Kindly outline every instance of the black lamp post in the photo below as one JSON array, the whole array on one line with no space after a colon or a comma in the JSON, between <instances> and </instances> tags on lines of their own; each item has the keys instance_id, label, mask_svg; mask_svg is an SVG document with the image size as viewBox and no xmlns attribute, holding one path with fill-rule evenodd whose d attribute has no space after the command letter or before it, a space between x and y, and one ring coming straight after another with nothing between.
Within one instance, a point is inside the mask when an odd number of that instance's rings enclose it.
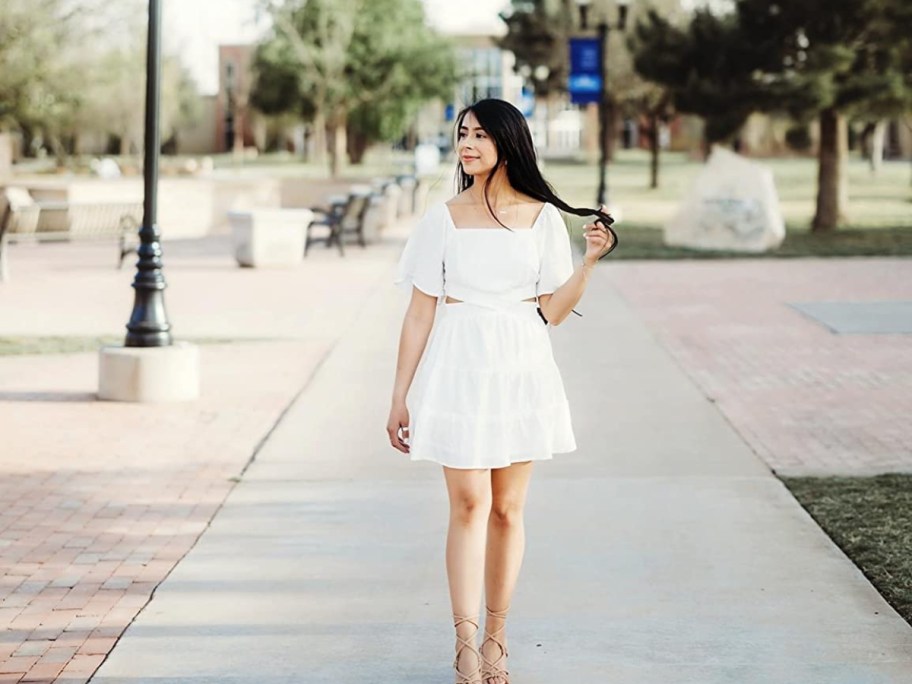
<instances>
[{"instance_id":1,"label":"black lamp post","mask_svg":"<svg viewBox=\"0 0 912 684\"><path fill-rule=\"evenodd\" d=\"M161 70L161 23L162 13L161 0L149 0L148 11L147 66L144 163L144 208L142 225L139 232L140 242L138 250L137 274L132 285L135 291L134 307L127 327L125 347L162 347L172 345L172 340L164 304L164 290L166 285L162 269L160 234L157 222L157 195L160 137L159 125Z\"/></svg>"},{"instance_id":2,"label":"black lamp post","mask_svg":"<svg viewBox=\"0 0 912 684\"><path fill-rule=\"evenodd\" d=\"M597 204L607 204L608 198L608 183L607 178L609 131L608 64L608 41L610 29L615 29L621 31L625 31L628 9L628 0L617 0L618 17L615 26L610 25L607 20L607 13L602 11L599 15L600 20L596 27L601 56L600 66L601 88L598 106L600 154L599 171L599 182L597 194ZM588 30L589 11L592 0L577 0L580 16L580 25L583 30Z\"/></svg>"}]
</instances>

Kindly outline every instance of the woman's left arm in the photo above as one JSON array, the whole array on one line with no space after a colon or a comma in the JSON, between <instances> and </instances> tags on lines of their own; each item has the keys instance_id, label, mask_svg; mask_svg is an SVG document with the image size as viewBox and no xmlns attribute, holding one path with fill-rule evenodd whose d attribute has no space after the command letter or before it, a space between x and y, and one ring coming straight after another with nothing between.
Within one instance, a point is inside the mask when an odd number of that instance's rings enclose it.
<instances>
[{"instance_id":1,"label":"woman's left arm","mask_svg":"<svg viewBox=\"0 0 912 684\"><path fill-rule=\"evenodd\" d=\"M559 325L571 312L583 295L590 276L599 258L609 251L612 246L611 234L604 226L594 223L584 225L584 236L586 240L586 249L582 264L577 266L570 278L552 293L539 295L539 307L547 321L552 325Z\"/></svg>"}]
</instances>

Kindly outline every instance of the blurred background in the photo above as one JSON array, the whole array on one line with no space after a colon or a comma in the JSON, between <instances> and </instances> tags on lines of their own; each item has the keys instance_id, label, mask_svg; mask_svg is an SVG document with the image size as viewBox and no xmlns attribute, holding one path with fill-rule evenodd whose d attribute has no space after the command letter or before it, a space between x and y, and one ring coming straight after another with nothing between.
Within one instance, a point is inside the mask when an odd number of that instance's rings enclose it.
<instances>
[{"instance_id":1,"label":"blurred background","mask_svg":"<svg viewBox=\"0 0 912 684\"><path fill-rule=\"evenodd\" d=\"M679 256L682 248L663 243L661 229L670 220L714 144L769 163L790 237L777 253L857 252L904 253L910 250L912 159L910 8L904 0L822 2L541 0L534 2L411 0L350 0L343 2L287 0L200 0L190 3L165 2L162 116L163 175L232 182L233 204L218 203L211 213L162 222L166 237L199 236L226 229L225 210L245 205L310 206L348 181L417 172L445 194L453 189L452 123L460 107L486 96L514 102L527 117L549 179L569 202L588 205L605 195L624 219L629 241L623 257ZM2 0L0 39L0 180L14 178L40 199L104 199L104 184L61 185L61 180L140 176L144 103L146 7L143 1L47 0ZM808 231L831 232L839 226L849 232L823 244L808 237ZM599 186L601 167L607 168L605 193Z\"/></svg>"}]
</instances>

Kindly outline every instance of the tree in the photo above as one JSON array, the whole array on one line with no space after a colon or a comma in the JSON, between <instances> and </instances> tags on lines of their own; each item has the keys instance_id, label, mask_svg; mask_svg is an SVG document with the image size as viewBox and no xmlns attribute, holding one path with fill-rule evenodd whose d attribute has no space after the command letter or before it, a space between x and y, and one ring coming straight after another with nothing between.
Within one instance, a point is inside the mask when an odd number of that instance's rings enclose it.
<instances>
[{"instance_id":1,"label":"tree","mask_svg":"<svg viewBox=\"0 0 912 684\"><path fill-rule=\"evenodd\" d=\"M906 0L782 0L772 4L764 0L739 0L737 4L738 21L745 36L763 35L770 57L760 70L759 79L785 95L778 101L759 102L757 108L766 111L785 110L800 120L815 116L819 121L818 190L812 230L831 231L843 220L847 202L847 119L853 116L881 117L906 111L912 102L912 88L908 66L908 23L910 12Z\"/></svg>"},{"instance_id":2,"label":"tree","mask_svg":"<svg viewBox=\"0 0 912 684\"><path fill-rule=\"evenodd\" d=\"M140 149L144 108L145 50L146 26L143 0L123 0L115 5L98 0L3 0L3 11L0 15L0 126L22 131L28 144L33 140L48 144L62 165L67 154L75 150L77 138L83 133L94 132L113 135L120 139L122 153ZM163 57L162 125L165 138L172 136L176 126L192 120L199 111L195 87L186 69L174 56Z\"/></svg>"},{"instance_id":3,"label":"tree","mask_svg":"<svg viewBox=\"0 0 912 684\"><path fill-rule=\"evenodd\" d=\"M513 52L515 59L514 71L528 66L531 70L544 66L548 69L546 78L532 80L536 96L545 98L553 94L566 92L570 65L568 46L574 27L573 17L575 10L573 0L513 0L512 7L499 15L507 27L507 33L496 41L499 48Z\"/></svg>"},{"instance_id":4,"label":"tree","mask_svg":"<svg viewBox=\"0 0 912 684\"><path fill-rule=\"evenodd\" d=\"M331 174L338 175L345 148L346 88L345 76L346 54L351 43L359 0L264 0L263 7L272 17L273 35L258 46L253 65L255 80L251 93L251 102L265 112L278 113L284 111L312 111L316 155L321 162L327 149L326 134L329 130L332 143L330 154ZM259 81L264 78L270 86L268 93L260 92ZM274 86L277 80L283 80L288 89L277 90ZM276 99L265 101L266 94L270 94ZM295 76L293 80L286 79L289 73Z\"/></svg>"},{"instance_id":5,"label":"tree","mask_svg":"<svg viewBox=\"0 0 912 684\"><path fill-rule=\"evenodd\" d=\"M772 90L757 83L752 77L765 58L762 45L744 39L735 14L718 15L704 8L695 11L689 23L679 27L652 9L636 25L630 42L635 70L644 78L664 87L676 111L700 116L704 121L704 152L708 153L711 144L728 141L733 138L762 99L775 97Z\"/></svg>"},{"instance_id":6,"label":"tree","mask_svg":"<svg viewBox=\"0 0 912 684\"><path fill-rule=\"evenodd\" d=\"M676 109L705 117L707 144L733 137L752 111L787 113L801 123L816 117L819 123L818 184L816 210L811 229L819 231L833 230L843 217L847 201L847 117L863 115L880 117L908 110L912 91L909 65L908 2L901 0L736 0L734 12L718 15L707 9L697 11L687 28L676 28L652 12L637 28L635 66L642 75L671 89Z\"/></svg>"},{"instance_id":7,"label":"tree","mask_svg":"<svg viewBox=\"0 0 912 684\"><path fill-rule=\"evenodd\" d=\"M368 144L378 141L391 141L401 138L425 101L435 98L448 100L459 79L454 53L450 46L425 27L423 9L419 0L366 0L357 17L355 36L349 51L349 82L353 95L348 119L350 136L349 154L353 163L359 163Z\"/></svg>"},{"instance_id":8,"label":"tree","mask_svg":"<svg viewBox=\"0 0 912 684\"><path fill-rule=\"evenodd\" d=\"M255 82L252 93L252 104L267 114L294 113L312 124L318 153L326 148L322 135L328 129L331 137L330 162L332 175L338 175L344 153L349 149L357 162L369 142L399 138L421 104L434 97L446 97L457 79L455 58L449 46L426 27L420 0L349 0L340 3L327 0L290 0L268 3L275 32L258 46L254 60ZM349 129L356 137L351 146L346 143Z\"/></svg>"},{"instance_id":9,"label":"tree","mask_svg":"<svg viewBox=\"0 0 912 684\"><path fill-rule=\"evenodd\" d=\"M29 143L34 136L47 137L59 158L64 154L63 139L70 131L82 86L86 83L83 57L75 48L75 39L82 14L80 7L60 0L5 0L0 17L0 127L22 131Z\"/></svg>"},{"instance_id":10,"label":"tree","mask_svg":"<svg viewBox=\"0 0 912 684\"><path fill-rule=\"evenodd\" d=\"M669 91L644 82L640 88L627 100L632 104L634 115L645 119L645 123L639 127L648 141L650 154L650 174L649 187L656 190L659 186L660 153L661 147L661 126L668 123L673 116L672 96Z\"/></svg>"}]
</instances>

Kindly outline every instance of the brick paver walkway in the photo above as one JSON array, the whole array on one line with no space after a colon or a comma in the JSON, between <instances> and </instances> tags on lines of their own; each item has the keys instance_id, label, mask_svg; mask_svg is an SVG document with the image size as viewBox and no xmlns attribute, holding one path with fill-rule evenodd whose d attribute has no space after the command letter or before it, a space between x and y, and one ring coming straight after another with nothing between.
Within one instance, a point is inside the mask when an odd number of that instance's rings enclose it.
<instances>
[{"instance_id":1,"label":"brick paver walkway","mask_svg":"<svg viewBox=\"0 0 912 684\"><path fill-rule=\"evenodd\" d=\"M0 630L0 682L49 682L85 684L163 579L198 540L260 444L335 342L355 317L379 279L385 279L409 224L391 228L385 241L363 250L354 246L342 260L336 252L316 248L299 268L239 269L232 259L230 241L222 236L194 242L165 244L167 307L176 336L227 339L256 338L263 340L201 346L202 399L191 403L138 405L96 401L97 357L96 353L0 357ZM0 285L0 336L121 334L132 304L132 267L114 270L111 244L13 245L9 253L12 279Z\"/></svg>"},{"instance_id":2,"label":"brick paver walkway","mask_svg":"<svg viewBox=\"0 0 912 684\"><path fill-rule=\"evenodd\" d=\"M189 404L136 405L93 401L96 365L95 354L0 358L0 404L5 428L0 459L0 562L4 571L0 584L0 624L4 633L0 648L0 681L85 682L159 584L202 534L260 442L327 351L313 344L274 342L203 347L204 398Z\"/></svg>"},{"instance_id":3,"label":"brick paver walkway","mask_svg":"<svg viewBox=\"0 0 912 684\"><path fill-rule=\"evenodd\" d=\"M827 259L649 262L615 262L607 266L614 284L688 374L763 459L779 474L865 473L912 470L912 335L882 334L837 335L803 315L787 304L820 301L912 301L912 260L879 258L875 259Z\"/></svg>"}]
</instances>

